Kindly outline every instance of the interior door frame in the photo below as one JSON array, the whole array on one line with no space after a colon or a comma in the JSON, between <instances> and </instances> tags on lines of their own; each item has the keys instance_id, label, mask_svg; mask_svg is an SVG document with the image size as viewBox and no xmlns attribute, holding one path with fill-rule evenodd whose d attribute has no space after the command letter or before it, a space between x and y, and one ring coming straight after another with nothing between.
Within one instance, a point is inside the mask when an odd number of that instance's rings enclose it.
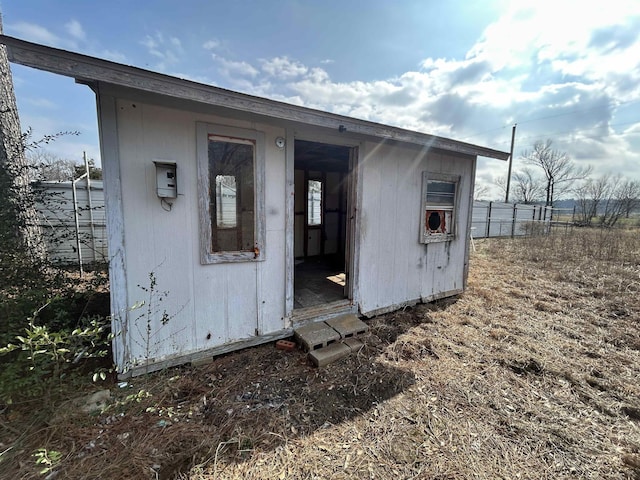
<instances>
[{"instance_id":1,"label":"interior door frame","mask_svg":"<svg viewBox=\"0 0 640 480\"><path fill-rule=\"evenodd\" d=\"M357 268L358 254L357 235L359 219L356 214L360 203L359 184L359 153L361 149L361 142L355 139L342 136L287 129L286 134L285 168L286 188L285 237L285 316L289 325L293 327L294 302L295 242L295 140L301 140L345 147L350 148L347 196L347 216L345 236L345 271L346 277L345 294L348 310L355 310L357 303ZM313 307L321 316L323 308ZM331 303L326 308L331 310Z\"/></svg>"}]
</instances>

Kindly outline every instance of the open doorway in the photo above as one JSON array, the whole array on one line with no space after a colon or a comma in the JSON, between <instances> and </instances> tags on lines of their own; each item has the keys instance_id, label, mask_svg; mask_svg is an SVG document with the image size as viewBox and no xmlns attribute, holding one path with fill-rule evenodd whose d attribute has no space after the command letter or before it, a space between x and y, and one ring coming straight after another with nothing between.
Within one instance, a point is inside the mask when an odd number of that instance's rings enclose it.
<instances>
[{"instance_id":1,"label":"open doorway","mask_svg":"<svg viewBox=\"0 0 640 480\"><path fill-rule=\"evenodd\" d=\"M296 140L294 158L295 199L294 250L295 259L294 280L294 309L302 309L341 301L350 298L349 271L349 226L348 215L350 199L350 167L353 148L301 140Z\"/></svg>"}]
</instances>

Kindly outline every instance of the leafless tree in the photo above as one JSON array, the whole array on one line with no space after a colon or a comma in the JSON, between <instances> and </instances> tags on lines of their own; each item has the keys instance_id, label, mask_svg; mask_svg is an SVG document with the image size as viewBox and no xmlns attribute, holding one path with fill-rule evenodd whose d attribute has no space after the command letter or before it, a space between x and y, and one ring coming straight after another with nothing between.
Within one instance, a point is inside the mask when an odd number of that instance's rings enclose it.
<instances>
[{"instance_id":1,"label":"leafless tree","mask_svg":"<svg viewBox=\"0 0 640 480\"><path fill-rule=\"evenodd\" d=\"M640 183L630 180L623 180L621 175L618 175L612 179L611 193L604 203L604 208L599 220L600 224L606 227L614 227L618 221L629 213L640 203Z\"/></svg>"},{"instance_id":2,"label":"leafless tree","mask_svg":"<svg viewBox=\"0 0 640 480\"><path fill-rule=\"evenodd\" d=\"M593 219L597 218L598 224L605 227L614 227L621 218L629 215L632 211L640 206L640 182L632 180L624 180L621 175L612 176L607 174L595 179L590 179L576 190L579 217L581 222L586 225L592 225Z\"/></svg>"},{"instance_id":3,"label":"leafless tree","mask_svg":"<svg viewBox=\"0 0 640 480\"><path fill-rule=\"evenodd\" d=\"M581 223L585 225L591 225L594 218L598 216L599 210L603 202L612 195L612 184L610 175L606 174L596 179L589 179L582 185L576 189L577 212Z\"/></svg>"},{"instance_id":4,"label":"leafless tree","mask_svg":"<svg viewBox=\"0 0 640 480\"><path fill-rule=\"evenodd\" d=\"M626 180L619 187L618 195L619 201L623 204L622 207L625 217L628 218L633 211L640 208L640 181Z\"/></svg>"},{"instance_id":5,"label":"leafless tree","mask_svg":"<svg viewBox=\"0 0 640 480\"><path fill-rule=\"evenodd\" d=\"M587 178L591 172L591 167L586 167L580 168L575 165L566 152L562 152L552 148L552 141L548 139L546 142L536 142L532 150L528 150L523 153L521 157L526 163L532 166L540 168L543 172L546 181L544 188L546 199L545 204L548 206L553 206L554 199L558 198L571 189L574 182Z\"/></svg>"},{"instance_id":6,"label":"leafless tree","mask_svg":"<svg viewBox=\"0 0 640 480\"><path fill-rule=\"evenodd\" d=\"M532 170L528 168L524 168L523 170L516 172L512 175L511 190L512 197L516 203L530 204L539 201L543 196L545 192L543 179L536 176ZM498 177L493 183L504 192L506 192L506 177Z\"/></svg>"},{"instance_id":7,"label":"leafless tree","mask_svg":"<svg viewBox=\"0 0 640 480\"><path fill-rule=\"evenodd\" d=\"M484 184L479 184L481 185L476 185L474 189L474 200L476 201L480 201L487 197L488 196L490 192L488 191L490 190L488 186Z\"/></svg>"},{"instance_id":8,"label":"leafless tree","mask_svg":"<svg viewBox=\"0 0 640 480\"><path fill-rule=\"evenodd\" d=\"M506 176L501 176L499 177L495 177L493 181L493 184L500 189L500 190L503 194L506 193L507 185L507 180Z\"/></svg>"},{"instance_id":9,"label":"leafless tree","mask_svg":"<svg viewBox=\"0 0 640 480\"><path fill-rule=\"evenodd\" d=\"M544 186L540 179L536 177L530 169L526 168L521 171L514 174L512 179L513 191L515 197L519 203L530 204L535 202L541 199L544 192Z\"/></svg>"},{"instance_id":10,"label":"leafless tree","mask_svg":"<svg viewBox=\"0 0 640 480\"><path fill-rule=\"evenodd\" d=\"M41 149L35 149L27 152L27 159L29 163L34 168L37 178L41 180L52 181L68 181L74 178L76 163L72 160L61 158L49 151Z\"/></svg>"}]
</instances>

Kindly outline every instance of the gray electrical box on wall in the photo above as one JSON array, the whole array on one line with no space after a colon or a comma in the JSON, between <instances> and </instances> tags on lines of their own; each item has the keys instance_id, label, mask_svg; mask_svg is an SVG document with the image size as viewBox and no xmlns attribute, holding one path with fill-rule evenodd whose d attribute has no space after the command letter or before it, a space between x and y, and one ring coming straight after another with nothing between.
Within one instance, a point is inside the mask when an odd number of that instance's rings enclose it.
<instances>
[{"instance_id":1,"label":"gray electrical box on wall","mask_svg":"<svg viewBox=\"0 0 640 480\"><path fill-rule=\"evenodd\" d=\"M156 170L157 192L157 196L161 198L177 198L177 180L176 176L177 170L177 164L174 162L154 161Z\"/></svg>"}]
</instances>

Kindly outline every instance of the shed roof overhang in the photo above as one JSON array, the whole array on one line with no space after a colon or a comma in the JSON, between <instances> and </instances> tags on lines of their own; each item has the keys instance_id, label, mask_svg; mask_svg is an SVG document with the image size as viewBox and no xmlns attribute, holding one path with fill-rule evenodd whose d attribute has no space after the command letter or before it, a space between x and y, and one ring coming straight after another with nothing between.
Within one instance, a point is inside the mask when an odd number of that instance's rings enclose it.
<instances>
[{"instance_id":1,"label":"shed roof overhang","mask_svg":"<svg viewBox=\"0 0 640 480\"><path fill-rule=\"evenodd\" d=\"M344 130L362 135L403 142L474 156L480 156L504 160L508 159L510 153L450 139L322 111L241 93L114 62L25 41L4 35L0 35L0 42L6 46L9 60L14 63L74 78L79 82L90 84L100 82L180 99L251 113L262 116L314 126Z\"/></svg>"}]
</instances>

